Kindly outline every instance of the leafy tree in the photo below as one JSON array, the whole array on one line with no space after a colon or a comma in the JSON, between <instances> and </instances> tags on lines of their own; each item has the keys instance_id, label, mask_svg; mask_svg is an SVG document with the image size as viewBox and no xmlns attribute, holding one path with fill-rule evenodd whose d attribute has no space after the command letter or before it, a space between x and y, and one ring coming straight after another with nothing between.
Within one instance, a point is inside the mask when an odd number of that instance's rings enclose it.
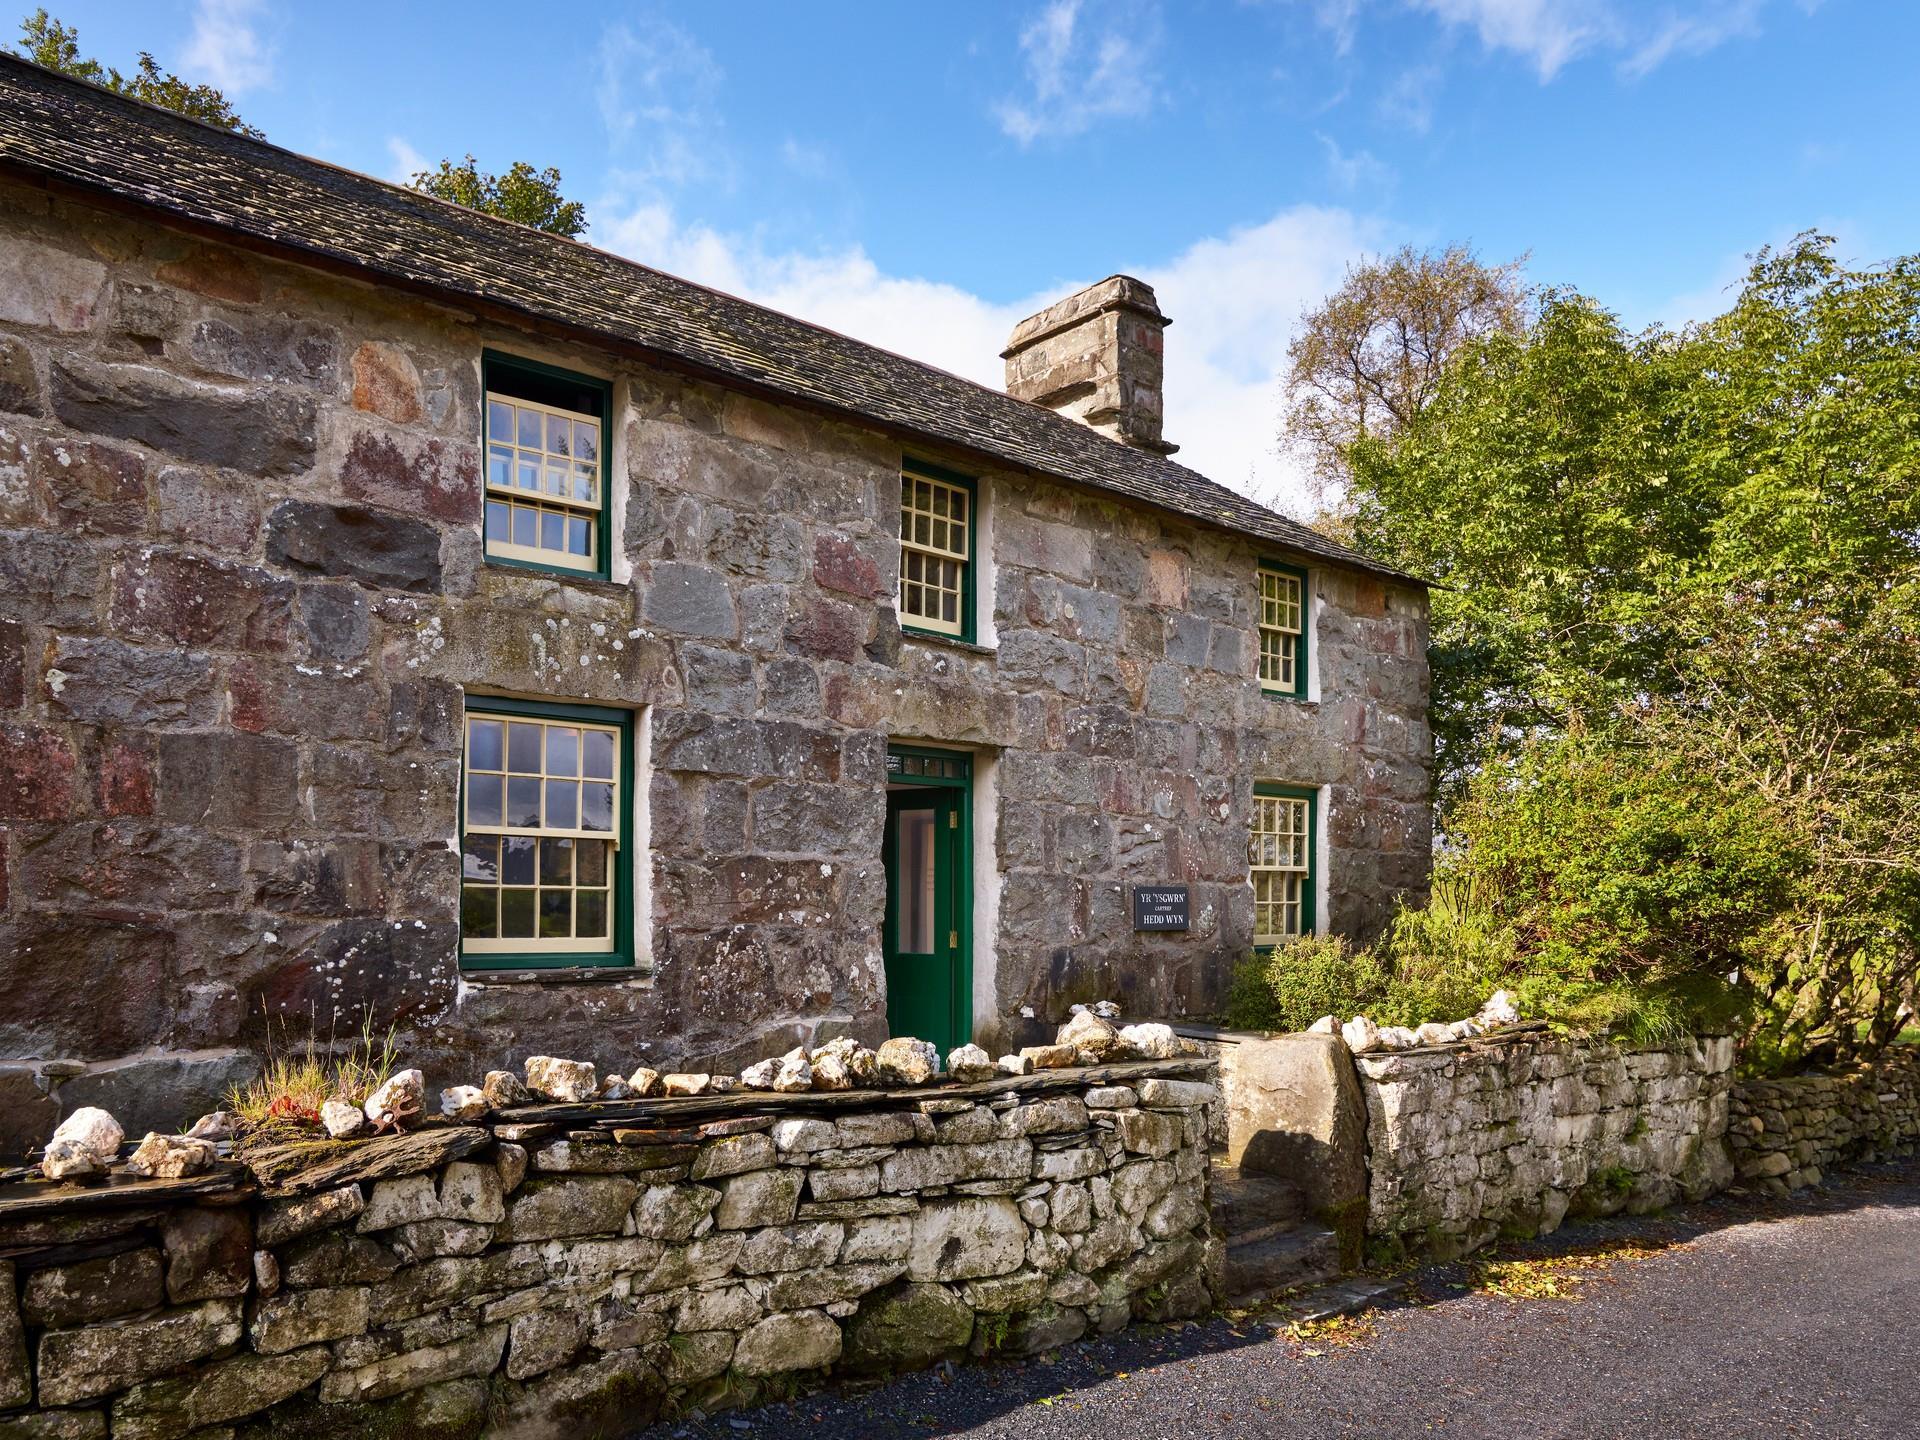
<instances>
[{"instance_id":1,"label":"leafy tree","mask_svg":"<svg viewBox=\"0 0 1920 1440\"><path fill-rule=\"evenodd\" d=\"M1351 267L1339 289L1303 320L1301 330L1289 346L1283 440L1307 460L1324 502L1337 495L1347 476L1347 451L1362 437L1388 438L1405 428L1435 394L1448 361L1466 344L1486 334L1520 334L1528 312L1528 292L1519 277L1525 258L1497 266L1485 265L1466 246L1423 252L1405 247L1390 256Z\"/></svg>"},{"instance_id":2,"label":"leafy tree","mask_svg":"<svg viewBox=\"0 0 1920 1440\"><path fill-rule=\"evenodd\" d=\"M80 57L77 30L59 23L43 7L22 22L22 40L16 48L23 56L43 66L102 86L115 92L232 131L260 139L264 133L242 121L224 95L212 85L194 85L169 72L163 72L150 52L139 52L137 72L129 77L95 59Z\"/></svg>"},{"instance_id":3,"label":"leafy tree","mask_svg":"<svg viewBox=\"0 0 1920 1440\"><path fill-rule=\"evenodd\" d=\"M540 172L524 161L514 163L503 175L483 173L470 153L459 166L444 159L436 170L416 173L411 180L413 187L443 200L573 239L588 229L585 208L580 202L566 200L560 192L561 174L552 166Z\"/></svg>"},{"instance_id":4,"label":"leafy tree","mask_svg":"<svg viewBox=\"0 0 1920 1440\"><path fill-rule=\"evenodd\" d=\"M1761 251L1728 313L1680 332L1629 333L1604 309L1578 294L1549 294L1525 333L1485 335L1458 354L1422 411L1392 439L1367 435L1351 446L1355 524L1364 545L1434 580L1433 647L1444 826L1473 866L1513 861L1514 846L1546 845L1527 874L1550 894L1545 929L1502 874L1503 907L1533 964L1627 975L1655 955L1691 971L1735 970L1759 1009L1749 1052L1780 1062L1848 1054L1892 1039L1920 968L1920 367L1920 257L1860 270L1840 264L1827 237L1807 234L1781 252ZM1790 858L1783 873L1762 864L1768 851ZM1665 795L1674 802L1648 817L1640 807ZM1617 810L1623 833L1599 823Z\"/></svg>"},{"instance_id":5,"label":"leafy tree","mask_svg":"<svg viewBox=\"0 0 1920 1440\"><path fill-rule=\"evenodd\" d=\"M1492 335L1469 348L1415 422L1392 440L1365 436L1349 450L1354 475L1350 498L1360 545L1438 583L1433 600L1434 718L1444 796L1450 795L1490 750L1647 688L1669 651L1657 622L1664 585L1703 544L1704 503L1667 475L1662 392L1672 385L1669 337L1630 338L1612 316L1581 296L1549 294L1526 335Z\"/></svg>"}]
</instances>

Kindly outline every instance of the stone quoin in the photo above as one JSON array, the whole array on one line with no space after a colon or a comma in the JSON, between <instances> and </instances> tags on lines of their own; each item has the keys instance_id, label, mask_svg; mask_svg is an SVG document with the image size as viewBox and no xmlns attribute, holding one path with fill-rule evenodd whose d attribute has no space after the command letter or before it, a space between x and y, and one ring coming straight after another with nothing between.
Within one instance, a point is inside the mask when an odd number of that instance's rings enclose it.
<instances>
[{"instance_id":1,"label":"stone quoin","mask_svg":"<svg viewBox=\"0 0 1920 1440\"><path fill-rule=\"evenodd\" d=\"M720 1073L844 1036L876 1049L889 1034L1008 1056L1049 1041L1073 1004L1111 995L1139 1020L1209 1014L1248 948L1312 929L1368 937L1429 878L1426 588L1177 464L1162 433L1166 319L1150 286L1116 275L1017 327L1001 393L621 259L146 107L0 56L0 1153L42 1144L61 1116L97 1104L135 1135L169 1132L257 1070L268 1042L397 1030L402 1061L439 1090L540 1054L593 1062L600 1077ZM516 1318L450 1342L455 1366L573 1341ZM1136 929L1135 887L1182 889L1185 928ZM820 1326L757 1338L747 1349L828 1347ZM353 1384L381 1391L392 1361L369 1353ZM224 1337L224 1299L195 1324Z\"/></svg>"}]
</instances>

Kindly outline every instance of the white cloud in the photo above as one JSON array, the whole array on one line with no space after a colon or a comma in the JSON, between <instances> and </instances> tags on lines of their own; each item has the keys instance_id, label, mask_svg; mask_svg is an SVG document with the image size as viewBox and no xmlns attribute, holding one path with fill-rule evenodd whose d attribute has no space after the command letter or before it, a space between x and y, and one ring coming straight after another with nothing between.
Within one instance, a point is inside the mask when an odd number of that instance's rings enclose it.
<instances>
[{"instance_id":1,"label":"white cloud","mask_svg":"<svg viewBox=\"0 0 1920 1440\"><path fill-rule=\"evenodd\" d=\"M261 0L198 0L194 13L192 33L181 57L181 69L188 78L211 84L231 97L268 84L273 78L273 47L261 37L257 23L266 10Z\"/></svg>"},{"instance_id":2,"label":"white cloud","mask_svg":"<svg viewBox=\"0 0 1920 1440\"><path fill-rule=\"evenodd\" d=\"M831 153L822 145L803 142L789 135L782 142L779 153L782 163L795 175L811 180L823 180L834 174L836 167Z\"/></svg>"},{"instance_id":3,"label":"white cloud","mask_svg":"<svg viewBox=\"0 0 1920 1440\"><path fill-rule=\"evenodd\" d=\"M1761 0L1732 0L1732 3L1708 7L1705 13L1689 16L1669 15L1655 33L1645 39L1620 65L1622 74L1635 78L1645 75L1674 55L1701 55L1732 38L1757 34Z\"/></svg>"},{"instance_id":4,"label":"white cloud","mask_svg":"<svg viewBox=\"0 0 1920 1440\"><path fill-rule=\"evenodd\" d=\"M1767 0L1702 0L1650 17L1633 14L1615 0L1396 0L1400 7L1429 15L1449 29L1473 32L1487 51L1510 53L1529 63L1544 84L1577 59L1602 54L1619 56L1619 72L1632 79L1644 75L1674 56L1704 54L1731 39L1756 33ZM1368 0L1311 0L1315 15L1343 54L1350 48ZM1373 10L1386 9L1385 0L1370 0Z\"/></svg>"},{"instance_id":5,"label":"white cloud","mask_svg":"<svg viewBox=\"0 0 1920 1440\"><path fill-rule=\"evenodd\" d=\"M403 137L395 135L387 138L387 149L393 164L386 177L398 184L410 184L416 174L433 169L433 165Z\"/></svg>"},{"instance_id":6,"label":"white cloud","mask_svg":"<svg viewBox=\"0 0 1920 1440\"><path fill-rule=\"evenodd\" d=\"M1377 102L1377 110L1383 120L1416 134L1425 134L1431 129L1434 99L1443 82L1443 73L1438 65L1424 65L1411 68L1401 73L1384 91Z\"/></svg>"},{"instance_id":7,"label":"white cloud","mask_svg":"<svg viewBox=\"0 0 1920 1440\"><path fill-rule=\"evenodd\" d=\"M1542 81L1550 80L1574 56L1606 41L1616 25L1608 6L1597 0L1411 0L1415 7L1429 12L1447 24L1476 31L1485 49L1512 51L1531 62Z\"/></svg>"},{"instance_id":8,"label":"white cloud","mask_svg":"<svg viewBox=\"0 0 1920 1440\"><path fill-rule=\"evenodd\" d=\"M1296 206L1260 223L1201 241L1169 259L1132 271L1153 286L1174 323L1168 335L1166 401L1167 437L1182 446L1179 459L1238 491L1303 512L1310 501L1304 479L1275 443L1286 345L1302 312L1337 285L1348 263L1389 239L1382 226L1342 209ZM770 253L751 239L680 222L668 203L648 200L618 213L602 205L595 229L596 243L656 267L776 308L998 389L1005 379L998 353L1016 322L1098 276L1062 278L1013 301L997 302L933 279L885 274L860 247L814 254Z\"/></svg>"},{"instance_id":9,"label":"white cloud","mask_svg":"<svg viewBox=\"0 0 1920 1440\"><path fill-rule=\"evenodd\" d=\"M1393 169L1364 148L1349 152L1330 136L1316 131L1316 137L1324 150L1330 181L1341 192L1350 193L1364 188L1378 190L1391 185L1395 177Z\"/></svg>"},{"instance_id":10,"label":"white cloud","mask_svg":"<svg viewBox=\"0 0 1920 1440\"><path fill-rule=\"evenodd\" d=\"M1025 98L1004 100L995 110L1003 131L1024 146L1040 139L1060 139L1082 134L1101 120L1144 116L1153 108L1159 88L1153 64L1163 36L1157 10L1145 0L1105 0L1087 15L1080 0L1051 0L1021 34L1020 43L1031 88Z\"/></svg>"},{"instance_id":11,"label":"white cloud","mask_svg":"<svg viewBox=\"0 0 1920 1440\"><path fill-rule=\"evenodd\" d=\"M642 158L625 160L622 178L627 184L682 184L694 180L723 181L731 177L731 157L720 137L722 123L714 102L723 72L711 53L681 27L656 16L606 26L599 45L598 105L615 155Z\"/></svg>"}]
</instances>

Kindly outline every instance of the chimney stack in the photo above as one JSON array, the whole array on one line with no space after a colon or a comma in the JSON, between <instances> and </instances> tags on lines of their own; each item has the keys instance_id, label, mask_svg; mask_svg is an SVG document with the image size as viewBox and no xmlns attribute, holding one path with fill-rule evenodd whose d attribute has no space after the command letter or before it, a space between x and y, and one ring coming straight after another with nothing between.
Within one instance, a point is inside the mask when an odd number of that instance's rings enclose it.
<instances>
[{"instance_id":1,"label":"chimney stack","mask_svg":"<svg viewBox=\"0 0 1920 1440\"><path fill-rule=\"evenodd\" d=\"M1122 442L1163 456L1179 448L1162 440L1164 329L1170 322L1159 310L1153 288L1132 277L1115 275L1062 300L1017 325L1002 356L1006 363L1006 388L1009 394L1047 407Z\"/></svg>"}]
</instances>

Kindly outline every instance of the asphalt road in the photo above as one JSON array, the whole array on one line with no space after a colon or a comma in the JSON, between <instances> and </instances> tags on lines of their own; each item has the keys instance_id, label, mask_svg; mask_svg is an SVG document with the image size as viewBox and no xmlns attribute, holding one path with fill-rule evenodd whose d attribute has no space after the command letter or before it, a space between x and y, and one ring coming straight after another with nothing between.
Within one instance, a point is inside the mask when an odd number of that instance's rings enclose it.
<instances>
[{"instance_id":1,"label":"asphalt road","mask_svg":"<svg viewBox=\"0 0 1920 1440\"><path fill-rule=\"evenodd\" d=\"M1871 1169L1784 1202L1728 1197L1658 1219L1574 1225L1541 1246L1503 1247L1498 1256L1526 1259L1634 1242L1657 1249L1592 1270L1570 1299L1514 1299L1488 1292L1462 1265L1418 1271L1408 1301L1370 1313L1347 1344L1329 1336L1289 1337L1280 1317L1238 1316L1179 1327L1136 1329L1034 1361L988 1363L906 1377L865 1393L825 1392L789 1404L656 1426L646 1440L727 1440L804 1434L810 1440L892 1440L896 1437L1216 1437L1696 1437L1920 1437L1920 1161Z\"/></svg>"}]
</instances>

